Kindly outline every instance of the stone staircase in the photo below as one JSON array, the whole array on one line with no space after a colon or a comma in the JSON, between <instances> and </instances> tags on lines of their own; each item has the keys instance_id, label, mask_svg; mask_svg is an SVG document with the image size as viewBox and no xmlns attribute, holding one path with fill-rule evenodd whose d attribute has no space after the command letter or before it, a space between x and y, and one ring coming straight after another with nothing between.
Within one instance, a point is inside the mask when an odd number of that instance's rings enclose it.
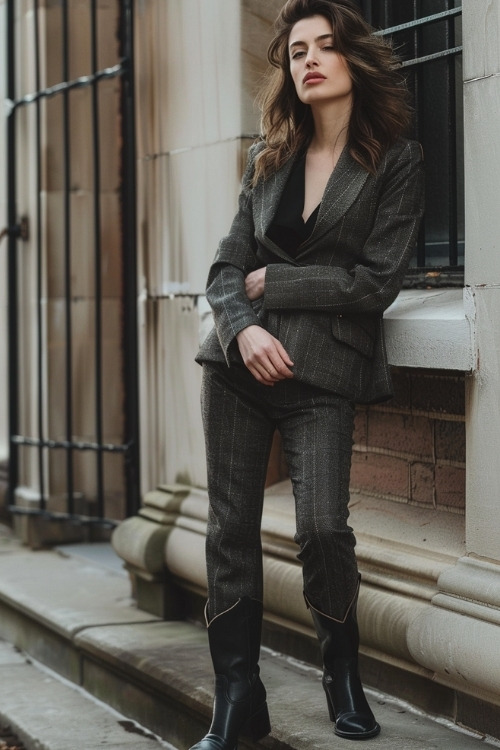
<instances>
[{"instance_id":1,"label":"stone staircase","mask_svg":"<svg viewBox=\"0 0 500 750\"><path fill-rule=\"evenodd\" d=\"M166 621L139 610L130 596L130 582L109 544L75 545L48 551L31 551L5 530L0 539L0 637L140 725L182 750L186 749L206 732L211 712L212 676L205 629L198 623L181 620ZM317 667L264 647L261 661L262 675L268 690L273 733L258 744L240 742L240 748L268 748L272 750L312 750L330 747L352 749L352 742L334 737L328 718ZM370 747L399 750L445 748L456 750L479 750L479 743L489 744L478 736L458 731L450 725L434 722L430 718L387 696L369 691L368 697L383 728L382 735L370 741ZM79 750L97 750L92 745Z\"/></svg>"}]
</instances>

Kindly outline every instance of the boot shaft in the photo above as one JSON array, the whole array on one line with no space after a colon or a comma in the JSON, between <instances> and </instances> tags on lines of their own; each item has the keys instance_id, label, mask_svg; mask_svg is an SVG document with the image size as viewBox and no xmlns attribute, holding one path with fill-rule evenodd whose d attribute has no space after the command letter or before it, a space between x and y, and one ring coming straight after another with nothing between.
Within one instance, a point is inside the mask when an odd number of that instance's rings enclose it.
<instances>
[{"instance_id":1,"label":"boot shaft","mask_svg":"<svg viewBox=\"0 0 500 750\"><path fill-rule=\"evenodd\" d=\"M312 616L313 621L320 645L324 665L327 670L333 670L335 660L357 658L359 647L359 630L357 622L357 603L360 584L343 621L335 620L318 611L306 600Z\"/></svg>"},{"instance_id":2,"label":"boot shaft","mask_svg":"<svg viewBox=\"0 0 500 750\"><path fill-rule=\"evenodd\" d=\"M258 673L263 609L262 603L248 597L243 597L231 608L213 618L208 625L209 646L215 674L222 675L227 678L229 682L253 681Z\"/></svg>"}]
</instances>

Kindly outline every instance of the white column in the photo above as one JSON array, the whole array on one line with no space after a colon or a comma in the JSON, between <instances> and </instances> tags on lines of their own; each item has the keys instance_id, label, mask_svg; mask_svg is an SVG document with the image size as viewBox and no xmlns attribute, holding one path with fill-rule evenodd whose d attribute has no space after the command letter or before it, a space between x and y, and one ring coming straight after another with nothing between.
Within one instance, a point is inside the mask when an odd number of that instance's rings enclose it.
<instances>
[{"instance_id":1,"label":"white column","mask_svg":"<svg viewBox=\"0 0 500 750\"><path fill-rule=\"evenodd\" d=\"M496 0L463 0L465 130L466 284L470 285L475 301L477 357L477 371L468 379L466 412L467 437L466 540L468 553L500 561L500 181L500 6Z\"/></svg>"},{"instance_id":2,"label":"white column","mask_svg":"<svg viewBox=\"0 0 500 750\"><path fill-rule=\"evenodd\" d=\"M475 319L475 370L467 379L466 406L467 449L466 464L466 555L441 574L438 581L439 592L422 614L411 623L407 637L409 650L416 661L433 672L436 680L495 705L500 705L500 540L500 168L500 7L497 0L463 0L464 65L466 274L470 312Z\"/></svg>"}]
</instances>

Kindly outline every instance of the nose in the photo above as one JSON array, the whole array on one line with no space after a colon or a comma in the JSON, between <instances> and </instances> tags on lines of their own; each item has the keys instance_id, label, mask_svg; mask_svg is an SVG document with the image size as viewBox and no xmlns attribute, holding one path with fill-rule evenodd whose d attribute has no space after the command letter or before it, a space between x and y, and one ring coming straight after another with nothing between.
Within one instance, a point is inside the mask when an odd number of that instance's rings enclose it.
<instances>
[{"instance_id":1,"label":"nose","mask_svg":"<svg viewBox=\"0 0 500 750\"><path fill-rule=\"evenodd\" d=\"M305 63L308 68L312 67L317 64L317 60L315 54L315 52L313 48L309 48L307 51Z\"/></svg>"}]
</instances>

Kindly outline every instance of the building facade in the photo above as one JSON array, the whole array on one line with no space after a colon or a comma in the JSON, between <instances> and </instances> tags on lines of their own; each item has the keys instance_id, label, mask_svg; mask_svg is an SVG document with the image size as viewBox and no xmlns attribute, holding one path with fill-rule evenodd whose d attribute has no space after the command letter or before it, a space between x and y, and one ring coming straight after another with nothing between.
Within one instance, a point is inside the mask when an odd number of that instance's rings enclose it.
<instances>
[{"instance_id":1,"label":"building facade","mask_svg":"<svg viewBox=\"0 0 500 750\"><path fill-rule=\"evenodd\" d=\"M358 408L353 459L351 517L363 580L359 609L364 673L367 683L395 692L432 712L500 737L500 508L498 446L500 442L500 280L498 199L500 166L500 6L496 0L465 0L442 5L462 20L463 71L455 94L463 105L463 135L455 120L454 137L464 144L465 234L458 255L464 252L464 279L461 285L431 269L419 285L409 283L386 314L386 334L396 389L395 399L386 405ZM203 291L208 266L233 217L245 155L260 125L253 98L266 66L265 55L273 20L283 0L135 0L134 9L137 241L136 273L138 434L141 509L135 514L122 501L127 482L122 452L105 454L103 515L123 521L114 532L113 543L131 573L139 605L163 616L200 616L206 589L204 550L207 504L203 438L199 410L200 369L192 360L211 321ZM20 106L17 121L18 216L44 216L38 250L33 235L22 245L19 271L20 434L63 442L67 435L68 355L64 345L70 317L73 332L70 361L72 436L75 442L97 445L95 402L102 399L101 444L126 445L127 397L133 390L124 374L124 362L133 349L124 344L124 306L130 305L124 282L123 215L123 76L109 76L99 94L99 183L91 165L92 86L71 91L70 177L60 150L65 137L57 95L48 97L37 115ZM293 501L277 438L270 463L263 525L266 642L308 659L312 651L312 625L303 604L300 567L295 557ZM62 19L59 2L39 2L38 21L28 0L15 5L18 40L29 37L37 20L46 87L60 80L59 23L65 22L72 35L69 77L72 81L116 66L124 52L117 32L125 3L98 1L98 66L93 65L84 40L92 37L87 3L73 0L69 20ZM60 512L67 494L67 451L23 444L13 502L33 508L45 493L48 508ZM88 512L98 494L97 454L73 447L71 496ZM451 131L444 129L426 155L431 205L429 223L438 226L443 192L435 177ZM101 349L104 361L101 379L95 377L96 312L95 225L95 194L99 195ZM18 53L18 96L24 96L38 88L26 53ZM70 303L65 292L64 206L71 203ZM0 451L7 460L9 437L6 398L0 402ZM6 322L2 322L0 381L7 380ZM360 3L376 22L376 2ZM7 1L0 2L0 20L6 30ZM432 15L436 5L423 2L420 16ZM7 312L6 285L0 288L0 308ZM34 185L31 166L38 158L40 180ZM40 149L32 151L38 122ZM37 310L32 302L41 287ZM33 372L44 372L34 385ZM459 167L454 181L463 184ZM2 244L0 264L7 264Z\"/></svg>"}]
</instances>

